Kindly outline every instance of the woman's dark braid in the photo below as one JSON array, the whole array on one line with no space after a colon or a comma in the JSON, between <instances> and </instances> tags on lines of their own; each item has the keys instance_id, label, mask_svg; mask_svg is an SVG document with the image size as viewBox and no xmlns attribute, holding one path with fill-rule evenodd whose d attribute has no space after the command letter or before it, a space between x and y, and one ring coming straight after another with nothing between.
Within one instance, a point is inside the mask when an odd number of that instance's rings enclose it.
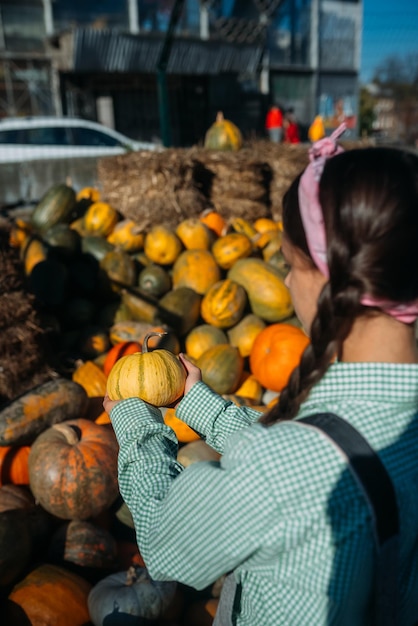
<instances>
[{"instance_id":1,"label":"woman's dark braid","mask_svg":"<svg viewBox=\"0 0 418 626\"><path fill-rule=\"evenodd\" d=\"M311 342L303 353L299 366L293 371L287 385L280 394L279 402L261 418L260 422L267 425L284 420L292 419L297 413L300 404L311 388L321 377L335 353L335 342L334 325L330 295L328 283L324 288L319 299L317 314L312 324L311 333Z\"/></svg>"},{"instance_id":2,"label":"woman's dark braid","mask_svg":"<svg viewBox=\"0 0 418 626\"><path fill-rule=\"evenodd\" d=\"M311 327L311 342L303 353L299 366L292 372L287 386L282 390L278 403L260 419L261 424L269 425L279 421L289 420L297 415L300 405L304 400L313 386L321 379L334 357L338 356L340 346L349 333L354 319L361 308L360 299L362 290L360 286L346 285L347 279L347 270L350 264L347 258L348 265L341 264L341 248L336 263L342 271L335 273L340 284L340 291L335 292L337 287L328 282L324 287L319 297L317 312Z\"/></svg>"}]
</instances>

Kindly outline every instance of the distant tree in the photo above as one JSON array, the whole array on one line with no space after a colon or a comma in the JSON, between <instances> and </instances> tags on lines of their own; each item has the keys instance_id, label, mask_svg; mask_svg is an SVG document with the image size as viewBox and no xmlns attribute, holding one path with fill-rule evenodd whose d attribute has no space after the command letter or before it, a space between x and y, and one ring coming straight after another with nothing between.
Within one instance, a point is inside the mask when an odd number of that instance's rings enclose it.
<instances>
[{"instance_id":1,"label":"distant tree","mask_svg":"<svg viewBox=\"0 0 418 626\"><path fill-rule=\"evenodd\" d=\"M401 57L396 55L388 56L376 69L373 82L386 91L390 91L396 103L396 113L403 129L401 138L408 144L415 144L418 137L418 52L413 52Z\"/></svg>"},{"instance_id":2,"label":"distant tree","mask_svg":"<svg viewBox=\"0 0 418 626\"><path fill-rule=\"evenodd\" d=\"M413 52L402 57L395 55L389 56L376 68L374 76L374 82L387 85L401 85L418 86L418 52Z\"/></svg>"},{"instance_id":3,"label":"distant tree","mask_svg":"<svg viewBox=\"0 0 418 626\"><path fill-rule=\"evenodd\" d=\"M359 116L359 125L360 133L361 137L368 136L372 133L373 123L376 117L374 111L375 103L375 99L371 93L363 86L360 91Z\"/></svg>"}]
</instances>

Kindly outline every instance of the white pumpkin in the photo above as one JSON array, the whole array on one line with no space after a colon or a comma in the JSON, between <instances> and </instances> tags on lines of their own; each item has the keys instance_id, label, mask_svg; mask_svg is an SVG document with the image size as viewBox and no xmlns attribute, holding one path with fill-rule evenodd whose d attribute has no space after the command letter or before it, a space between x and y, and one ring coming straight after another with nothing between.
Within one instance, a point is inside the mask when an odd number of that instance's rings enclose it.
<instances>
[{"instance_id":1,"label":"white pumpkin","mask_svg":"<svg viewBox=\"0 0 418 626\"><path fill-rule=\"evenodd\" d=\"M133 626L143 624L143 618L151 620L159 619L170 604L174 597L177 586L177 582L162 582L152 580L146 568L132 565L128 570L112 574L100 580L91 590L88 597L88 607L91 620L95 626L103 626L108 623L118 623Z\"/></svg>"}]
</instances>

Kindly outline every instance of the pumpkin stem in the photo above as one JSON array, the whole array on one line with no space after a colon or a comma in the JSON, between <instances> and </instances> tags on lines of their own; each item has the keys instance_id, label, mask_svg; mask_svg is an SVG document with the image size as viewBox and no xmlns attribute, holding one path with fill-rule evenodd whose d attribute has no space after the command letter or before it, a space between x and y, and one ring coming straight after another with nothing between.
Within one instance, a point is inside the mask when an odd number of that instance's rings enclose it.
<instances>
[{"instance_id":1,"label":"pumpkin stem","mask_svg":"<svg viewBox=\"0 0 418 626\"><path fill-rule=\"evenodd\" d=\"M224 120L224 116L222 111L218 111L217 113L216 120L217 123L225 121Z\"/></svg>"},{"instance_id":2,"label":"pumpkin stem","mask_svg":"<svg viewBox=\"0 0 418 626\"><path fill-rule=\"evenodd\" d=\"M147 334L146 334L143 341L142 348L142 353L146 353L149 351L148 348L148 339L153 336L157 336L161 337L168 334L169 333L163 332L151 332Z\"/></svg>"},{"instance_id":3,"label":"pumpkin stem","mask_svg":"<svg viewBox=\"0 0 418 626\"><path fill-rule=\"evenodd\" d=\"M125 585L130 586L136 582L137 578L136 570L134 566L130 566L127 571L126 576Z\"/></svg>"},{"instance_id":4,"label":"pumpkin stem","mask_svg":"<svg viewBox=\"0 0 418 626\"><path fill-rule=\"evenodd\" d=\"M81 440L78 434L77 429L65 423L59 423L51 426L56 430L62 433L66 440L68 444L73 445L77 444Z\"/></svg>"},{"instance_id":5,"label":"pumpkin stem","mask_svg":"<svg viewBox=\"0 0 418 626\"><path fill-rule=\"evenodd\" d=\"M142 582L150 579L147 570L139 566L131 565L128 569L126 575L125 585L130 586L137 582Z\"/></svg>"}]
</instances>

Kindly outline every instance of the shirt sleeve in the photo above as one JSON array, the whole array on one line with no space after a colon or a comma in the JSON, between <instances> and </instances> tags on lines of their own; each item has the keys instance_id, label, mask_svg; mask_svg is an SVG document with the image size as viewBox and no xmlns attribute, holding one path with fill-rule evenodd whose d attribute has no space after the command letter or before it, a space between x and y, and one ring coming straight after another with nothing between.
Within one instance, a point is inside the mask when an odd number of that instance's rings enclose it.
<instances>
[{"instance_id":1,"label":"shirt sleeve","mask_svg":"<svg viewBox=\"0 0 418 626\"><path fill-rule=\"evenodd\" d=\"M190 390L181 401L176 409L176 415L201 435L208 445L222 454L227 440L231 435L257 421L262 413L249 407L235 405L232 401L226 400L202 382L197 382Z\"/></svg>"},{"instance_id":2,"label":"shirt sleeve","mask_svg":"<svg viewBox=\"0 0 418 626\"><path fill-rule=\"evenodd\" d=\"M132 514L135 526L138 545L150 574L155 580L175 580L202 590L223 574L233 569L256 551L270 524L273 504L267 490L265 476L260 468L260 459L251 458L260 453L257 445L252 442L254 428L248 428L228 442L228 455L219 462L198 462L184 469L176 460L176 442L174 434L163 422L160 411L136 399L128 399L116 405L111 412L111 418L120 447L118 466L120 491ZM256 426L255 430L260 433L263 429Z\"/></svg>"}]
</instances>

